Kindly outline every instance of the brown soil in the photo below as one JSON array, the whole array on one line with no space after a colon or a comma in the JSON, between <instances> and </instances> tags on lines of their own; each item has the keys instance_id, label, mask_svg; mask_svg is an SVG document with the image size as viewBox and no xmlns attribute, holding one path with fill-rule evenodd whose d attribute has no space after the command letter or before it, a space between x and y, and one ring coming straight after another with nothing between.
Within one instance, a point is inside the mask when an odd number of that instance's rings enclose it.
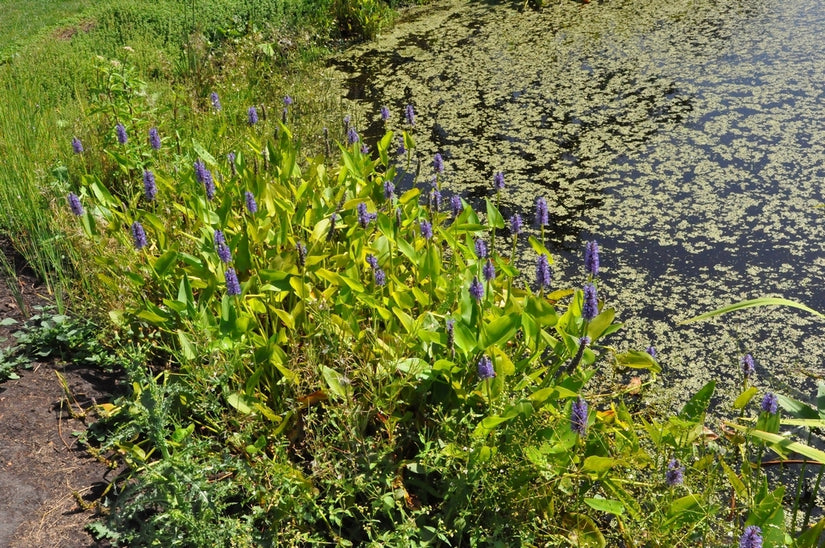
<instances>
[{"instance_id":1,"label":"brown soil","mask_svg":"<svg viewBox=\"0 0 825 548\"><path fill-rule=\"evenodd\" d=\"M84 450L73 433L85 430L94 420L94 404L111 400L117 385L116 377L91 367L59 363L34 363L30 369L19 371L20 378L0 383L0 523L0 546L14 548L76 548L105 546L96 542L84 528L95 516L94 505L116 474ZM5 283L0 283L0 318L10 317L23 322L25 316ZM31 277L21 274L19 281L27 307L47 301ZM18 326L0 327L0 344L8 345L14 338L10 335ZM65 379L68 392L62 386L58 374Z\"/></svg>"}]
</instances>

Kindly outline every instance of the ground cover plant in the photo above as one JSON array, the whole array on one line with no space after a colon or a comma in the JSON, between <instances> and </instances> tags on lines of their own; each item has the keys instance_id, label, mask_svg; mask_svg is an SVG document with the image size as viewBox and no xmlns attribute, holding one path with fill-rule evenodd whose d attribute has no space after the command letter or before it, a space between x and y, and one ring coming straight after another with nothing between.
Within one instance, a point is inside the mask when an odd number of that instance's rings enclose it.
<instances>
[{"instance_id":1,"label":"ground cover plant","mask_svg":"<svg viewBox=\"0 0 825 548\"><path fill-rule=\"evenodd\" d=\"M638 394L661 371L652 348L620 353L610 346L610 335L620 329L613 309L599 298L599 249L596 241L584 247L580 280L553 280L545 198L539 197L532 212L504 219L496 204L507 188L504 173L491 178L489 197L471 204L442 184L443 158L419 159L415 149L417 113L411 104L402 112L380 111L388 131L377 143L364 143L351 119L328 133L328 152L307 157L289 128L301 98L283 97L281 112L265 114L255 106L227 113L218 94L211 96L211 116L225 119L215 134L183 140L174 126L152 125L140 93L124 97L102 92L96 121L104 136L75 135L69 159L64 218L74 222L69 237L95 263L100 285L119 297L109 314L119 336L143 350L129 367L135 392L108 410L110 434L100 437L99 453L117 452L130 467L108 519L97 524L97 533L124 545L246 545L305 544L658 546L743 544L817 546L825 520L810 526L815 497L804 498L800 484L790 523L785 518L785 486L771 487L760 463L768 447L782 456L795 451L821 472L825 453L779 434L780 424L818 426L824 411L759 388L751 357L742 360L744 391L732 406L743 414L717 434L709 429L706 415L715 387L710 382L671 417L647 408ZM128 67L107 65L107 83L127 80ZM606 373L631 369L645 372L620 385ZM167 366L148 370L141 361L162 361ZM779 406L793 418L780 419ZM109 165L102 173L87 167Z\"/></svg>"}]
</instances>

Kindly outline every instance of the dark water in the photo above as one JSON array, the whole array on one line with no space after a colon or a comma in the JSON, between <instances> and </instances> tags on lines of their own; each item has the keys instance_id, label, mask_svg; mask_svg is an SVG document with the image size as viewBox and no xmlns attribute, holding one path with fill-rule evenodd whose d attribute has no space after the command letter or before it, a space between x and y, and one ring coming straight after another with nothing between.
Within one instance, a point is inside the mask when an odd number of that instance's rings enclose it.
<instances>
[{"instance_id":1,"label":"dark water","mask_svg":"<svg viewBox=\"0 0 825 548\"><path fill-rule=\"evenodd\" d=\"M393 127L401 127L403 105L414 104L418 114L415 132L422 161L422 184L436 151L445 156L448 187L474 199L490 196L493 173L504 170L507 186L502 209L530 216L536 195L546 196L551 208L555 279L564 286L582 283L581 256L585 240L598 239L604 267L600 291L627 326L612 341L617 348L655 346L665 368L665 382L676 398L715 377L729 394L739 385L738 358L748 351L757 359L760 386L812 401L816 377L825 375L824 322L791 308L752 309L700 324L678 325L679 321L725 304L761 296L784 296L825 312L825 209L821 209L825 172L825 5L799 0L702 1L670 0L595 1L586 5L567 0L535 11L518 3L490 3L447 0L408 13L399 25L376 42L359 46L332 63L345 81L344 95L360 129L373 138L384 131L377 114L381 104L393 109Z\"/></svg>"}]
</instances>

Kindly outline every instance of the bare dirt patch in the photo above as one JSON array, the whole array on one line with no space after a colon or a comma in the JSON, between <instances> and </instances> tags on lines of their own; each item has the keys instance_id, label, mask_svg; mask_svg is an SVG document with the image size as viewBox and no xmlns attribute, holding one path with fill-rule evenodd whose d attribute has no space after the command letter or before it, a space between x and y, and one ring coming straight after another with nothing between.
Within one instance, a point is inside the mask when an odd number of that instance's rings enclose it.
<instances>
[{"instance_id":1,"label":"bare dirt patch","mask_svg":"<svg viewBox=\"0 0 825 548\"><path fill-rule=\"evenodd\" d=\"M111 400L118 387L118 376L87 366L58 363L34 363L31 368L19 371L20 378L0 383L0 494L0 546L15 548L50 547L78 548L108 546L94 540L84 528L95 516L94 504L116 473L86 452L73 433L85 430L94 420L94 405ZM0 318L11 317L21 322L26 319L5 283L0 283ZM46 302L32 277L21 274L20 282L27 305ZM8 345L14 338L10 336L16 327L0 327L0 344Z\"/></svg>"}]
</instances>

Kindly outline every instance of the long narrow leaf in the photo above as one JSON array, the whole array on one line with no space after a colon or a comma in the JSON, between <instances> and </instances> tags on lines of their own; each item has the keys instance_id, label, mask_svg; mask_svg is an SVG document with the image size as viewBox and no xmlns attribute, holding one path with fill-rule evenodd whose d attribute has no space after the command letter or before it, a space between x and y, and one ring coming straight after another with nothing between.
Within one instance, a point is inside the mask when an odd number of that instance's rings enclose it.
<instances>
[{"instance_id":1,"label":"long narrow leaf","mask_svg":"<svg viewBox=\"0 0 825 548\"><path fill-rule=\"evenodd\" d=\"M786 306L800 309L825 319L825 315L807 306L797 302L782 298L767 297L743 301L720 308L679 322L679 324L686 324L700 321L731 312L752 307L765 306Z\"/></svg>"},{"instance_id":2,"label":"long narrow leaf","mask_svg":"<svg viewBox=\"0 0 825 548\"><path fill-rule=\"evenodd\" d=\"M746 435L760 439L780 449L782 453L787 452L794 452L809 458L821 464L825 465L825 452L801 443L794 442L781 435L767 432L760 430L750 430L746 427L741 425L730 423L725 423L730 426L746 433Z\"/></svg>"}]
</instances>

